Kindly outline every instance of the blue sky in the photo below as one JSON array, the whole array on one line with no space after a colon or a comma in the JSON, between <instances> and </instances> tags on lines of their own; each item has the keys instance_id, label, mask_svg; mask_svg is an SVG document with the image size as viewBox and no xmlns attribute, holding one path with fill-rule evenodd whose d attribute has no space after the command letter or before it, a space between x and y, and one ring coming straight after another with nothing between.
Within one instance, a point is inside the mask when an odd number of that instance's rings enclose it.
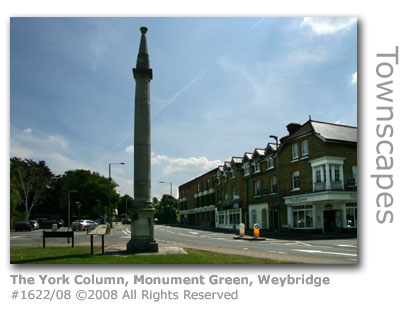
<instances>
[{"instance_id":1,"label":"blue sky","mask_svg":"<svg viewBox=\"0 0 409 320\"><path fill-rule=\"evenodd\" d=\"M158 181L172 181L173 195L177 195L177 186L214 168L228 159L266 146L270 135L286 136L286 124L292 122L305 123L311 114L311 119L357 126L357 24L355 18L252 18L12 18L10 25L10 155L44 161L57 175L72 169L89 169L108 177L108 163L125 162L125 166L112 166L112 177L118 184L120 193L133 195L133 120L134 82L132 70L136 63L140 37L140 26L148 26L147 41L153 75L151 86L152 174L152 195L160 198L163 193L169 193L169 186Z\"/></svg>"}]
</instances>

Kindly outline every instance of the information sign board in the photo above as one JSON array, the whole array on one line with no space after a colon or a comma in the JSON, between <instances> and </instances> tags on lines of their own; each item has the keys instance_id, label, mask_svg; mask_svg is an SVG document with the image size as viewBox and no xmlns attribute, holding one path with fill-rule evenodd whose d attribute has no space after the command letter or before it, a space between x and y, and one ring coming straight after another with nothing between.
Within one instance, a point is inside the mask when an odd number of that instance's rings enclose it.
<instances>
[{"instance_id":1,"label":"information sign board","mask_svg":"<svg viewBox=\"0 0 409 320\"><path fill-rule=\"evenodd\" d=\"M108 234L108 226L105 224L99 224L101 225L91 226L89 227L87 233L89 235L104 235Z\"/></svg>"}]
</instances>

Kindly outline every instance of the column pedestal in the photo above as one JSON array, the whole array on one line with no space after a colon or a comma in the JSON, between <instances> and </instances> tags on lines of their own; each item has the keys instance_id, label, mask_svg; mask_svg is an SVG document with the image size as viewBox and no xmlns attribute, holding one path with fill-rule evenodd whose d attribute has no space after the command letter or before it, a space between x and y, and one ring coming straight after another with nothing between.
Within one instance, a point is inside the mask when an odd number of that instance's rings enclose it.
<instances>
[{"instance_id":1,"label":"column pedestal","mask_svg":"<svg viewBox=\"0 0 409 320\"><path fill-rule=\"evenodd\" d=\"M127 244L127 251L131 253L154 252L158 252L158 243L154 239L154 233L153 229L154 225L154 209L144 208L142 209L137 209L131 210L131 240Z\"/></svg>"}]
</instances>

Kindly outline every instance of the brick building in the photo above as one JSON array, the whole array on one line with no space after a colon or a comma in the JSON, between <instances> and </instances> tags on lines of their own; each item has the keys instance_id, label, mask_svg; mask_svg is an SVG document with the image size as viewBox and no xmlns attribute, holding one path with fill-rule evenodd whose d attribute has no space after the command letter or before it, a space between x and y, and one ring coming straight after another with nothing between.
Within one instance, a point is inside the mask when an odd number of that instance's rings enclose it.
<instances>
[{"instance_id":1,"label":"brick building","mask_svg":"<svg viewBox=\"0 0 409 320\"><path fill-rule=\"evenodd\" d=\"M217 172L217 168L216 168L180 186L179 187L179 202L181 222L190 225L213 227L215 226L214 220L215 214L214 215L215 207L215 195L214 178Z\"/></svg>"},{"instance_id":2,"label":"brick building","mask_svg":"<svg viewBox=\"0 0 409 320\"><path fill-rule=\"evenodd\" d=\"M252 152L245 152L242 157L233 157L217 168L179 187L181 211L186 216L189 224L213 226L217 228L238 229L240 223L245 223L246 228L252 228L256 222L262 229L274 231L317 232L356 232L357 220L357 128L335 124L309 120L303 125L291 123L287 127L288 135L280 139L280 144L269 142L265 148L257 148ZM200 200L206 191L214 196ZM211 186L206 189L201 187L205 182ZM198 200L188 200L193 197Z\"/></svg>"},{"instance_id":3,"label":"brick building","mask_svg":"<svg viewBox=\"0 0 409 320\"><path fill-rule=\"evenodd\" d=\"M281 214L289 229L305 231L319 230L325 232L356 232L357 220L357 128L353 127L310 120L303 125L291 124L287 127L290 135L282 138L279 152L280 172L280 198L283 209Z\"/></svg>"}]
</instances>

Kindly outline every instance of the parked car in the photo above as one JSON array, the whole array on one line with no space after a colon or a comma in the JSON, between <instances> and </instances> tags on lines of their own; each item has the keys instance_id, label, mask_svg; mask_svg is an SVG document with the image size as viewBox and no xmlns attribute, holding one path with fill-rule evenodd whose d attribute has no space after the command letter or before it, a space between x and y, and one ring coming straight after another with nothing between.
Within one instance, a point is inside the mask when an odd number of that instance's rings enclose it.
<instances>
[{"instance_id":1,"label":"parked car","mask_svg":"<svg viewBox=\"0 0 409 320\"><path fill-rule=\"evenodd\" d=\"M42 218L38 218L39 226L42 229L51 229L53 224L57 224L57 228L61 228L62 227L64 223L63 220L59 219L58 220L56 219Z\"/></svg>"},{"instance_id":2,"label":"parked car","mask_svg":"<svg viewBox=\"0 0 409 320\"><path fill-rule=\"evenodd\" d=\"M39 228L39 223L35 220L30 220L30 222L33 226L35 230L38 230Z\"/></svg>"},{"instance_id":3,"label":"parked car","mask_svg":"<svg viewBox=\"0 0 409 320\"><path fill-rule=\"evenodd\" d=\"M15 224L15 231L21 231L25 230L32 231L34 230L34 226L29 222L31 221L17 221Z\"/></svg>"},{"instance_id":4,"label":"parked car","mask_svg":"<svg viewBox=\"0 0 409 320\"><path fill-rule=\"evenodd\" d=\"M90 220L84 220L80 219L82 220L77 220L72 223L71 226L71 227L74 231L79 230L88 230L89 226L95 226L99 224L94 221Z\"/></svg>"},{"instance_id":5,"label":"parked car","mask_svg":"<svg viewBox=\"0 0 409 320\"><path fill-rule=\"evenodd\" d=\"M126 218L122 220L122 224L124 225L127 224L131 224L131 220L128 218Z\"/></svg>"}]
</instances>

